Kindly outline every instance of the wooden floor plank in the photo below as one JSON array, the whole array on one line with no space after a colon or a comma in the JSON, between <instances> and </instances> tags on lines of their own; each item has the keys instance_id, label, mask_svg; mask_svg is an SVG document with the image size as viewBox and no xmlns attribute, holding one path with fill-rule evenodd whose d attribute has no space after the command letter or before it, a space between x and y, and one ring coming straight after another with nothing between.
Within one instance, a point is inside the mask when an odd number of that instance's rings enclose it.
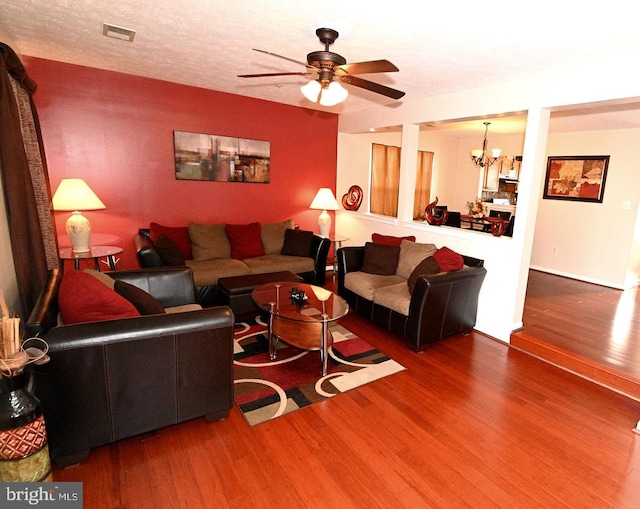
<instances>
[{"instance_id":1,"label":"wooden floor plank","mask_svg":"<svg viewBox=\"0 0 640 509\"><path fill-rule=\"evenodd\" d=\"M86 508L190 507L277 508L501 507L636 508L640 489L640 436L630 432L640 417L640 403L478 333L444 339L421 353L413 353L406 344L358 316L349 314L341 324L403 365L406 370L253 428L248 425L236 407L226 420L211 423L199 419L94 450L87 461L74 468L53 471L56 481L83 481Z\"/></svg>"}]
</instances>

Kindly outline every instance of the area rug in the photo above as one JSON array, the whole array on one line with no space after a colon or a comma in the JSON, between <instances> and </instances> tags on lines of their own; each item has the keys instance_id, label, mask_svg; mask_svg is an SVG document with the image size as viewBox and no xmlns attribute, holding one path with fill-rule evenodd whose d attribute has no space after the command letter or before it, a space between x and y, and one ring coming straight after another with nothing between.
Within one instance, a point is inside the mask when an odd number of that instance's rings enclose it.
<instances>
[{"instance_id":1,"label":"area rug","mask_svg":"<svg viewBox=\"0 0 640 509\"><path fill-rule=\"evenodd\" d=\"M322 377L319 351L302 351L279 342L276 361L270 361L268 351L267 326L259 317L254 320L236 324L234 347L234 400L251 427L340 394L349 390L406 369L337 323L329 324L335 341L329 352L327 376Z\"/></svg>"}]
</instances>

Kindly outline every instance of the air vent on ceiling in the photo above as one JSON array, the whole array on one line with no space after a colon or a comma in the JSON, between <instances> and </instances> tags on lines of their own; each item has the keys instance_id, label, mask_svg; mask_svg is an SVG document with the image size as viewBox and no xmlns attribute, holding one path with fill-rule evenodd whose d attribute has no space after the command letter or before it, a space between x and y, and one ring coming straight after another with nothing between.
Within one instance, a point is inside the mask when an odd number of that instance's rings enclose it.
<instances>
[{"instance_id":1,"label":"air vent on ceiling","mask_svg":"<svg viewBox=\"0 0 640 509\"><path fill-rule=\"evenodd\" d=\"M125 41L132 42L135 36L136 31L134 30L106 23L103 23L103 35Z\"/></svg>"}]
</instances>

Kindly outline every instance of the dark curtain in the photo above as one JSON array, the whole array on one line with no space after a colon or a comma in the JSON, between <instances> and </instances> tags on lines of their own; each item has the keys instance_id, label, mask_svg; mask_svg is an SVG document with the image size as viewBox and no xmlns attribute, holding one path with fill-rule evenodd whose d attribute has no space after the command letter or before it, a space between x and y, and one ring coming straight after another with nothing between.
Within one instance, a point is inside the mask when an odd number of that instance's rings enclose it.
<instances>
[{"instance_id":1,"label":"dark curtain","mask_svg":"<svg viewBox=\"0 0 640 509\"><path fill-rule=\"evenodd\" d=\"M23 315L28 317L46 280L48 270L59 267L57 240L51 205L51 193L38 119L32 97L37 85L28 75L19 58L11 48L4 44L0 43L0 154L0 167L5 197L13 257Z\"/></svg>"}]
</instances>

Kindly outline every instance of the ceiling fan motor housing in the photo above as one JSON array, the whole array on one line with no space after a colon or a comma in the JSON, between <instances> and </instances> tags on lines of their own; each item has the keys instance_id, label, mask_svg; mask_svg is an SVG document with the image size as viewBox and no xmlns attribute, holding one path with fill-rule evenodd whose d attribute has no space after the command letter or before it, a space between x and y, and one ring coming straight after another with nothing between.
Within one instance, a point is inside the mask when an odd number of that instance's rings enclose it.
<instances>
[{"instance_id":1,"label":"ceiling fan motor housing","mask_svg":"<svg viewBox=\"0 0 640 509\"><path fill-rule=\"evenodd\" d=\"M307 61L309 65L319 70L319 79L322 81L333 81L333 73L335 66L346 65L346 59L340 55L329 51L318 51L307 54Z\"/></svg>"}]
</instances>

